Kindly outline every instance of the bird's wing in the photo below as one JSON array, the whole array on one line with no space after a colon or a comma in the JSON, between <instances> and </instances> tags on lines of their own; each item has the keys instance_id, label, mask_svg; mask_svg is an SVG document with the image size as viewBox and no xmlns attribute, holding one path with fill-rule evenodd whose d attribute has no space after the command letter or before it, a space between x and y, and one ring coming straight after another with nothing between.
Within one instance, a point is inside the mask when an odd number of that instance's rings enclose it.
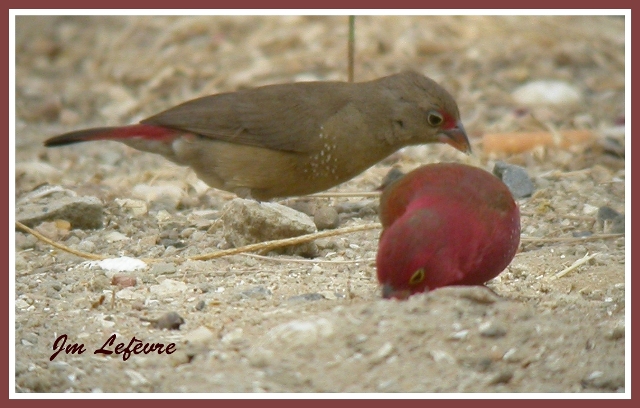
<instances>
[{"instance_id":1,"label":"bird's wing","mask_svg":"<svg viewBox=\"0 0 640 408\"><path fill-rule=\"evenodd\" d=\"M311 82L305 83L275 85L229 93L225 93L204 97L189 101L144 120L140 123L175 128L218 140L290 152L308 153L316 150L321 142L319 137L322 125L351 101L350 90L353 85L335 82Z\"/></svg>"}]
</instances>

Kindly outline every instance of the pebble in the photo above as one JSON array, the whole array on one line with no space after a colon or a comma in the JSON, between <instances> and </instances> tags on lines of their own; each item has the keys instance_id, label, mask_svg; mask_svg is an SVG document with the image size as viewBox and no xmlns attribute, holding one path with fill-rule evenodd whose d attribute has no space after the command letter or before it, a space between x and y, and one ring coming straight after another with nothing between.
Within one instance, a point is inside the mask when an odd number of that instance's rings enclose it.
<instances>
[{"instance_id":1,"label":"pebble","mask_svg":"<svg viewBox=\"0 0 640 408\"><path fill-rule=\"evenodd\" d=\"M64 197L44 198L37 202L27 203L16 207L16 220L30 227L33 227L45 221L65 220L69 222L74 229L95 229L103 227L103 204L98 198L89 196L85 197L76 197L62 196Z\"/></svg>"},{"instance_id":2,"label":"pebble","mask_svg":"<svg viewBox=\"0 0 640 408\"><path fill-rule=\"evenodd\" d=\"M261 299L265 299L271 296L272 292L268 289L263 286L257 286L250 289L241 292L240 297L243 298Z\"/></svg>"},{"instance_id":3,"label":"pebble","mask_svg":"<svg viewBox=\"0 0 640 408\"><path fill-rule=\"evenodd\" d=\"M204 326L200 326L200 327L185 334L184 339L187 343L198 345L203 345L211 342L214 338L214 334L211 330Z\"/></svg>"},{"instance_id":4,"label":"pebble","mask_svg":"<svg viewBox=\"0 0 640 408\"><path fill-rule=\"evenodd\" d=\"M247 353L247 358L250 365L256 368L263 368L271 365L274 358L274 352L270 350L259 347L253 348Z\"/></svg>"},{"instance_id":5,"label":"pebble","mask_svg":"<svg viewBox=\"0 0 640 408\"><path fill-rule=\"evenodd\" d=\"M54 241L58 240L64 236L64 232L59 230L55 222L51 222L47 221L42 223L35 228L36 231L48 238Z\"/></svg>"},{"instance_id":6,"label":"pebble","mask_svg":"<svg viewBox=\"0 0 640 408\"><path fill-rule=\"evenodd\" d=\"M513 378L514 374L512 371L501 371L497 373L496 373L491 376L490 377L487 382L488 385L505 384L509 382Z\"/></svg>"},{"instance_id":7,"label":"pebble","mask_svg":"<svg viewBox=\"0 0 640 408\"><path fill-rule=\"evenodd\" d=\"M177 269L174 263L156 263L151 267L150 272L152 274L157 276L160 275L170 275L176 273Z\"/></svg>"},{"instance_id":8,"label":"pebble","mask_svg":"<svg viewBox=\"0 0 640 408\"><path fill-rule=\"evenodd\" d=\"M448 353L444 351L440 350L431 350L429 353L435 362L439 363L441 362L445 362L451 364L455 364L456 362L455 358L453 357Z\"/></svg>"},{"instance_id":9,"label":"pebble","mask_svg":"<svg viewBox=\"0 0 640 408\"><path fill-rule=\"evenodd\" d=\"M146 297L146 291L143 287L143 291L136 290L132 287L126 287L116 292L115 297L117 299L127 300L132 301L138 300L139 301L145 301Z\"/></svg>"},{"instance_id":10,"label":"pebble","mask_svg":"<svg viewBox=\"0 0 640 408\"><path fill-rule=\"evenodd\" d=\"M117 231L110 231L103 235L102 239L109 243L129 240L129 238L125 235Z\"/></svg>"},{"instance_id":11,"label":"pebble","mask_svg":"<svg viewBox=\"0 0 640 408\"><path fill-rule=\"evenodd\" d=\"M270 342L291 347L308 347L322 340L331 336L334 332L334 325L328 320L324 318L320 318L313 320L296 320L285 323L275 327L265 334L267 338Z\"/></svg>"},{"instance_id":12,"label":"pebble","mask_svg":"<svg viewBox=\"0 0 640 408\"><path fill-rule=\"evenodd\" d=\"M277 203L267 202L260 203L253 200L235 198L224 207L221 219L223 223L223 234L228 243L236 247L273 240L295 237L316 232L317 229L312 219L307 215ZM276 249L277 252L291 255L314 256L319 252L315 243L311 242L293 247L289 246Z\"/></svg>"},{"instance_id":13,"label":"pebble","mask_svg":"<svg viewBox=\"0 0 640 408\"><path fill-rule=\"evenodd\" d=\"M606 334L606 338L613 340L624 339L625 335L625 326L624 321L622 321L614 327Z\"/></svg>"},{"instance_id":14,"label":"pebble","mask_svg":"<svg viewBox=\"0 0 640 408\"><path fill-rule=\"evenodd\" d=\"M582 99L580 89L564 81L552 80L538 80L529 82L517 88L513 91L512 95L516 102L525 105L554 105L552 106L574 104L579 103Z\"/></svg>"},{"instance_id":15,"label":"pebble","mask_svg":"<svg viewBox=\"0 0 640 408\"><path fill-rule=\"evenodd\" d=\"M171 297L171 296L183 293L188 290L188 286L183 282L177 281L170 279L164 279L161 283L157 285L153 285L149 288L150 292L154 294L159 298Z\"/></svg>"},{"instance_id":16,"label":"pebble","mask_svg":"<svg viewBox=\"0 0 640 408\"><path fill-rule=\"evenodd\" d=\"M15 163L15 176L16 180L21 180L22 183L26 178L35 185L46 183L53 183L57 181L61 178L63 173L58 169L46 163L39 161L33 161L31 162L19 162Z\"/></svg>"},{"instance_id":17,"label":"pebble","mask_svg":"<svg viewBox=\"0 0 640 408\"><path fill-rule=\"evenodd\" d=\"M137 280L135 276L128 275L124 274L118 274L120 273L116 274L112 277L112 285L117 286L121 288L130 287L136 286L137 282Z\"/></svg>"},{"instance_id":18,"label":"pebble","mask_svg":"<svg viewBox=\"0 0 640 408\"><path fill-rule=\"evenodd\" d=\"M373 207L373 206L377 207L376 201L372 200L360 200L358 201L349 201L336 204L335 208L338 213L343 213L347 214L352 213L357 213L367 207Z\"/></svg>"},{"instance_id":19,"label":"pebble","mask_svg":"<svg viewBox=\"0 0 640 408\"><path fill-rule=\"evenodd\" d=\"M462 340L466 339L469 333L469 330L461 330L450 335L449 338L453 340Z\"/></svg>"},{"instance_id":20,"label":"pebble","mask_svg":"<svg viewBox=\"0 0 640 408\"><path fill-rule=\"evenodd\" d=\"M142 200L128 199L114 199L115 203L124 209L128 211L128 213L134 216L140 216L144 215L148 212L148 208L146 202Z\"/></svg>"},{"instance_id":21,"label":"pebble","mask_svg":"<svg viewBox=\"0 0 640 408\"><path fill-rule=\"evenodd\" d=\"M154 322L152 322L153 327L158 329L179 330L181 325L185 323L185 320L176 312L168 312L162 316Z\"/></svg>"},{"instance_id":22,"label":"pebble","mask_svg":"<svg viewBox=\"0 0 640 408\"><path fill-rule=\"evenodd\" d=\"M503 337L507 332L506 328L502 325L498 323L489 321L488 322L484 322L479 325L479 331L482 337Z\"/></svg>"},{"instance_id":23,"label":"pebble","mask_svg":"<svg viewBox=\"0 0 640 408\"><path fill-rule=\"evenodd\" d=\"M616 390L621 388L625 386L625 381L624 374L617 374L609 373L602 371L593 371L584 377L581 382L584 387L592 387L601 389L605 389Z\"/></svg>"},{"instance_id":24,"label":"pebble","mask_svg":"<svg viewBox=\"0 0 640 408\"><path fill-rule=\"evenodd\" d=\"M606 206L601 206L597 211L597 220L602 227L605 233L625 233L625 216L610 207Z\"/></svg>"},{"instance_id":25,"label":"pebble","mask_svg":"<svg viewBox=\"0 0 640 408\"><path fill-rule=\"evenodd\" d=\"M118 258L111 258L95 261L91 261L84 263L90 268L98 267L107 272L112 272L111 277L118 272L131 272L147 268L147 264L141 260L129 257L122 257Z\"/></svg>"},{"instance_id":26,"label":"pebble","mask_svg":"<svg viewBox=\"0 0 640 408\"><path fill-rule=\"evenodd\" d=\"M314 222L318 230L334 229L338 227L340 220L339 215L335 208L330 206L322 206L314 213Z\"/></svg>"},{"instance_id":27,"label":"pebble","mask_svg":"<svg viewBox=\"0 0 640 408\"><path fill-rule=\"evenodd\" d=\"M386 342L377 350L372 354L369 360L370 364L377 364L381 362L388 357L389 357L394 350L394 346L390 342Z\"/></svg>"},{"instance_id":28,"label":"pebble","mask_svg":"<svg viewBox=\"0 0 640 408\"><path fill-rule=\"evenodd\" d=\"M233 343L239 342L242 339L243 335L243 329L241 328L236 328L222 336L221 340L220 340L223 345L230 345Z\"/></svg>"},{"instance_id":29,"label":"pebble","mask_svg":"<svg viewBox=\"0 0 640 408\"><path fill-rule=\"evenodd\" d=\"M298 295L290 297L286 300L289 302L298 302L311 301L315 301L325 299L325 298L322 294L318 293L308 293L306 294Z\"/></svg>"},{"instance_id":30,"label":"pebble","mask_svg":"<svg viewBox=\"0 0 640 408\"><path fill-rule=\"evenodd\" d=\"M516 165L509 164L499 161L495 163L492 173L502 180L511 192L515 199L530 197L535 190L535 188L532 181L524 168Z\"/></svg>"}]
</instances>

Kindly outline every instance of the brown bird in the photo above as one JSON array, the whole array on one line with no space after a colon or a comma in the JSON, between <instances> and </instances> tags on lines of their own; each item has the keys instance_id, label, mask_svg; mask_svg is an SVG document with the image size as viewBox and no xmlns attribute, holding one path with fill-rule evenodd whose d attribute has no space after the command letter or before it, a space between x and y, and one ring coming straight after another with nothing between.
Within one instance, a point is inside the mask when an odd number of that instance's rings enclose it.
<instances>
[{"instance_id":1,"label":"brown bird","mask_svg":"<svg viewBox=\"0 0 640 408\"><path fill-rule=\"evenodd\" d=\"M352 178L399 149L409 145L440 142L448 144L463 152L470 152L470 145L460 119L458 107L452 96L433 80L415 72L406 72L359 83L331 82L306 82L271 85L203 97L189 101L130 126L93 128L71 132L46 140L44 146L57 146L92 140L116 140L140 150L159 154L180 165L188 165L210 186L259 200L310 194L328 189Z\"/></svg>"}]
</instances>

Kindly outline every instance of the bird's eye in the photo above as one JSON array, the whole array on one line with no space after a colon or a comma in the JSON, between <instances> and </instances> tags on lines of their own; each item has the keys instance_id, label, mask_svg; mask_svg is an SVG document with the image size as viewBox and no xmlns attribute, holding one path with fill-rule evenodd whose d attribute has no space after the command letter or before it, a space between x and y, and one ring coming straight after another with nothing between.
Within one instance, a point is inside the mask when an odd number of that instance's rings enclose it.
<instances>
[{"instance_id":1,"label":"bird's eye","mask_svg":"<svg viewBox=\"0 0 640 408\"><path fill-rule=\"evenodd\" d=\"M430 113L429 111L427 118L428 124L434 127L440 126L443 122L444 120L441 114L437 112L433 111L431 111Z\"/></svg>"},{"instance_id":2,"label":"bird's eye","mask_svg":"<svg viewBox=\"0 0 640 408\"><path fill-rule=\"evenodd\" d=\"M416 285L423 281L425 278L425 272L424 268L420 268L413 274L409 280L409 284L412 285Z\"/></svg>"}]
</instances>

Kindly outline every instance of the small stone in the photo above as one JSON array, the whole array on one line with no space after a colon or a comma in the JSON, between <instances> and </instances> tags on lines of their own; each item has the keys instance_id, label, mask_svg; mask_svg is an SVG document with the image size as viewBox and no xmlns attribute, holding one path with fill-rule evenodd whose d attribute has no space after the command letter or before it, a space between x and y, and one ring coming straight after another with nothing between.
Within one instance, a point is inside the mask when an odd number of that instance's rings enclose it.
<instances>
[{"instance_id":1,"label":"small stone","mask_svg":"<svg viewBox=\"0 0 640 408\"><path fill-rule=\"evenodd\" d=\"M364 208L373 204L374 204L374 200L360 200L358 201L349 201L337 204L334 208L335 208L337 212L343 214L356 213L360 212Z\"/></svg>"},{"instance_id":2,"label":"small stone","mask_svg":"<svg viewBox=\"0 0 640 408\"><path fill-rule=\"evenodd\" d=\"M15 237L15 242L16 250L24 250L34 248L39 240L34 236L30 234L16 232Z\"/></svg>"},{"instance_id":3,"label":"small stone","mask_svg":"<svg viewBox=\"0 0 640 408\"><path fill-rule=\"evenodd\" d=\"M54 222L43 222L35 228L36 231L48 238L52 240L57 241L61 235L61 233Z\"/></svg>"},{"instance_id":4,"label":"small stone","mask_svg":"<svg viewBox=\"0 0 640 408\"><path fill-rule=\"evenodd\" d=\"M151 185L143 184L137 184L131 191L132 196L151 204L154 209L175 210L178 206L180 202L186 194L184 190L181 186L174 184Z\"/></svg>"},{"instance_id":5,"label":"small stone","mask_svg":"<svg viewBox=\"0 0 640 408\"><path fill-rule=\"evenodd\" d=\"M330 291L323 291L318 293L323 296L325 299L330 300L336 300L338 299L338 295L334 292Z\"/></svg>"},{"instance_id":6,"label":"small stone","mask_svg":"<svg viewBox=\"0 0 640 408\"><path fill-rule=\"evenodd\" d=\"M381 362L389 356L394 350L394 346L390 342L386 342L376 351L372 355L368 361L372 364L377 364Z\"/></svg>"},{"instance_id":7,"label":"small stone","mask_svg":"<svg viewBox=\"0 0 640 408\"><path fill-rule=\"evenodd\" d=\"M316 232L317 228L309 216L277 203L267 202L261 203L251 200L236 198L225 205L221 219L223 223L223 232L227 242L236 247L273 240L289 238ZM317 255L318 250L315 243L311 242L292 247L290 246L274 249L279 253L312 257Z\"/></svg>"},{"instance_id":8,"label":"small stone","mask_svg":"<svg viewBox=\"0 0 640 408\"><path fill-rule=\"evenodd\" d=\"M291 302L315 301L325 299L325 298L322 294L318 293L308 293L306 294L293 296L288 298L286 301Z\"/></svg>"},{"instance_id":9,"label":"small stone","mask_svg":"<svg viewBox=\"0 0 640 408\"><path fill-rule=\"evenodd\" d=\"M184 319L176 312L168 312L152 323L153 326L158 329L179 330L181 325L185 323Z\"/></svg>"},{"instance_id":10,"label":"small stone","mask_svg":"<svg viewBox=\"0 0 640 408\"><path fill-rule=\"evenodd\" d=\"M274 357L274 352L263 348L252 348L247 355L247 359L252 366L256 368L263 368L271 365Z\"/></svg>"},{"instance_id":11,"label":"small stone","mask_svg":"<svg viewBox=\"0 0 640 408\"><path fill-rule=\"evenodd\" d=\"M101 228L103 224L102 220L103 216L103 204L97 197L47 196L43 196L35 202L30 202L16 207L16 220L30 227L33 227L45 221L65 220L69 222L74 229L92 229Z\"/></svg>"},{"instance_id":12,"label":"small stone","mask_svg":"<svg viewBox=\"0 0 640 408\"><path fill-rule=\"evenodd\" d=\"M509 382L513 378L514 374L512 371L501 371L497 373L496 373L491 376L487 382L488 385L505 384Z\"/></svg>"},{"instance_id":13,"label":"small stone","mask_svg":"<svg viewBox=\"0 0 640 408\"><path fill-rule=\"evenodd\" d=\"M221 340L220 340L222 344L227 345L238 342L242 339L243 335L243 329L241 328L235 328L235 329L229 332L222 336Z\"/></svg>"},{"instance_id":14,"label":"small stone","mask_svg":"<svg viewBox=\"0 0 640 408\"><path fill-rule=\"evenodd\" d=\"M616 390L625 386L625 381L624 372L619 374L611 373L600 371L593 371L583 378L582 383L583 387L592 387L602 389Z\"/></svg>"},{"instance_id":15,"label":"small stone","mask_svg":"<svg viewBox=\"0 0 640 408\"><path fill-rule=\"evenodd\" d=\"M130 379L129 384L134 387L148 384L149 382L142 374L136 371L129 369L124 369L125 372L129 378Z\"/></svg>"},{"instance_id":16,"label":"small stone","mask_svg":"<svg viewBox=\"0 0 640 408\"><path fill-rule=\"evenodd\" d=\"M137 280L135 276L128 275L124 274L115 274L112 278L112 285L117 286L121 288L130 287L136 286L137 282Z\"/></svg>"},{"instance_id":17,"label":"small stone","mask_svg":"<svg viewBox=\"0 0 640 408\"><path fill-rule=\"evenodd\" d=\"M455 364L456 362L455 358L454 358L448 353L444 351L440 350L432 350L429 352L434 361L438 363L443 362L445 362L449 364Z\"/></svg>"},{"instance_id":18,"label":"small stone","mask_svg":"<svg viewBox=\"0 0 640 408\"><path fill-rule=\"evenodd\" d=\"M595 214L598 210L598 207L585 203L583 206L583 213L586 215L591 215Z\"/></svg>"},{"instance_id":19,"label":"small stone","mask_svg":"<svg viewBox=\"0 0 640 408\"><path fill-rule=\"evenodd\" d=\"M515 348L511 348L506 352L505 353L502 358L503 360L510 363L514 363L522 361L525 357L521 351Z\"/></svg>"},{"instance_id":20,"label":"small stone","mask_svg":"<svg viewBox=\"0 0 640 408\"><path fill-rule=\"evenodd\" d=\"M482 337L503 337L507 331L505 327L498 323L489 321L490 322L483 322L479 327L479 331Z\"/></svg>"},{"instance_id":21,"label":"small stone","mask_svg":"<svg viewBox=\"0 0 640 408\"><path fill-rule=\"evenodd\" d=\"M613 209L607 206L603 206L598 209L597 217L597 221L601 224L605 233L613 233L613 234L625 232L625 219L624 214L619 213Z\"/></svg>"},{"instance_id":22,"label":"small stone","mask_svg":"<svg viewBox=\"0 0 640 408\"><path fill-rule=\"evenodd\" d=\"M606 335L607 338L613 340L624 339L625 335L625 327L624 322L621 322L611 329Z\"/></svg>"},{"instance_id":23,"label":"small stone","mask_svg":"<svg viewBox=\"0 0 640 408\"><path fill-rule=\"evenodd\" d=\"M268 289L263 286L257 286L250 289L241 292L240 296L244 298L265 299L271 296L272 292Z\"/></svg>"},{"instance_id":24,"label":"small stone","mask_svg":"<svg viewBox=\"0 0 640 408\"><path fill-rule=\"evenodd\" d=\"M303 213L311 217L313 217L318 209L318 205L317 200L312 200L299 198L297 199L287 200L282 204L295 210Z\"/></svg>"},{"instance_id":25,"label":"small stone","mask_svg":"<svg viewBox=\"0 0 640 408\"><path fill-rule=\"evenodd\" d=\"M34 187L46 183L54 183L59 181L63 173L58 169L46 163L38 161L33 161L31 162L19 162L15 163L15 173L16 183L19 179L21 185L27 185L30 187Z\"/></svg>"},{"instance_id":26,"label":"small stone","mask_svg":"<svg viewBox=\"0 0 640 408\"><path fill-rule=\"evenodd\" d=\"M176 281L171 279L164 279L160 284L151 286L149 289L151 293L155 294L158 298L162 298L169 297L186 292L188 290L188 286L183 282Z\"/></svg>"},{"instance_id":27,"label":"small stone","mask_svg":"<svg viewBox=\"0 0 640 408\"><path fill-rule=\"evenodd\" d=\"M508 164L501 161L496 162L492 173L502 180L511 192L515 199L518 199L531 196L535 190L533 183L524 168L519 166Z\"/></svg>"},{"instance_id":28,"label":"small stone","mask_svg":"<svg viewBox=\"0 0 640 408\"><path fill-rule=\"evenodd\" d=\"M98 267L108 272L112 272L111 277L118 272L131 272L144 269L147 267L147 264L141 260L129 257L121 257L119 258L110 258L102 260L86 262L86 265L91 268Z\"/></svg>"},{"instance_id":29,"label":"small stone","mask_svg":"<svg viewBox=\"0 0 640 408\"><path fill-rule=\"evenodd\" d=\"M154 264L151 268L150 273L157 276L162 275L170 275L176 273L177 269L174 263L158 263Z\"/></svg>"},{"instance_id":30,"label":"small stone","mask_svg":"<svg viewBox=\"0 0 640 408\"><path fill-rule=\"evenodd\" d=\"M525 84L517 88L512 94L513 98L520 104L536 106L537 105L550 105L554 106L574 104L579 102L582 98L580 90L576 87L563 81L553 80L537 80Z\"/></svg>"},{"instance_id":31,"label":"small stone","mask_svg":"<svg viewBox=\"0 0 640 408\"><path fill-rule=\"evenodd\" d=\"M15 267L16 271L26 271L28 267L28 263L27 261L22 254L18 253L15 256Z\"/></svg>"},{"instance_id":32,"label":"small stone","mask_svg":"<svg viewBox=\"0 0 640 408\"><path fill-rule=\"evenodd\" d=\"M469 330L461 330L451 334L449 338L453 340L464 340L468 336Z\"/></svg>"},{"instance_id":33,"label":"small stone","mask_svg":"<svg viewBox=\"0 0 640 408\"><path fill-rule=\"evenodd\" d=\"M333 229L337 228L339 224L340 220L338 213L334 207L328 206L322 206L314 213L314 222L318 230Z\"/></svg>"},{"instance_id":34,"label":"small stone","mask_svg":"<svg viewBox=\"0 0 640 408\"><path fill-rule=\"evenodd\" d=\"M22 299L17 299L15 302L15 307L18 309L25 309L29 307L31 305L26 300Z\"/></svg>"},{"instance_id":35,"label":"small stone","mask_svg":"<svg viewBox=\"0 0 640 408\"><path fill-rule=\"evenodd\" d=\"M118 204L122 208L128 211L131 215L135 216L139 216L144 215L148 212L148 208L146 202L142 200L128 199L115 199L115 203Z\"/></svg>"},{"instance_id":36,"label":"small stone","mask_svg":"<svg viewBox=\"0 0 640 408\"><path fill-rule=\"evenodd\" d=\"M113 243L111 242L125 241L130 239L125 235L117 231L110 231L103 236L103 238L106 242Z\"/></svg>"},{"instance_id":37,"label":"small stone","mask_svg":"<svg viewBox=\"0 0 640 408\"><path fill-rule=\"evenodd\" d=\"M281 345L285 345L291 347L308 347L330 336L334 333L334 328L332 323L328 320L324 318L320 318L315 320L297 320L279 325L267 332L266 337L269 341Z\"/></svg>"},{"instance_id":38,"label":"small stone","mask_svg":"<svg viewBox=\"0 0 640 408\"><path fill-rule=\"evenodd\" d=\"M204 326L200 326L200 327L185 334L184 339L187 343L198 345L203 345L211 342L214 338L214 334L211 330Z\"/></svg>"}]
</instances>

